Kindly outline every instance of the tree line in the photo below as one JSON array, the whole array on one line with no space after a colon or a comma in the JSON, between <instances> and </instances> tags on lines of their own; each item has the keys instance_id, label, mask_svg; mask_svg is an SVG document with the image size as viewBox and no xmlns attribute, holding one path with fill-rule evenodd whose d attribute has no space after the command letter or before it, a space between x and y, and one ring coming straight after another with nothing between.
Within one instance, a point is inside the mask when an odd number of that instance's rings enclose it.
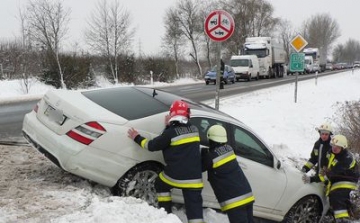
<instances>
[{"instance_id":1,"label":"tree line","mask_svg":"<svg viewBox=\"0 0 360 223\"><path fill-rule=\"evenodd\" d=\"M218 60L216 53L216 45L204 32L204 21L208 14L215 9L222 9L230 13L235 21L235 31L229 39L221 44L221 56L225 62L233 55L239 53L246 37L259 36L269 36L283 44L288 54L291 53L290 42L295 35L299 33L309 42L309 47L321 48L327 55L333 50L333 61L342 62L352 62L360 59L360 42L351 38L345 43L334 46L335 41L341 36L340 28L336 20L332 18L330 14L316 14L305 20L300 28L294 28L289 20L274 17L274 9L270 1L264 0L211 0L207 1L185 0L179 0L165 11L163 22L165 32L162 37L162 46L157 55L145 55L140 53L136 57L134 49L134 37L136 30L132 23L131 12L122 6L119 0L99 0L90 13L90 18L85 25L84 40L87 45L87 49L82 49L78 46L74 46L72 51L63 51L65 38L68 33L71 12L71 8L66 8L60 0L28 0L24 6L19 8L18 17L21 33L18 38L7 40L0 40L0 77L9 79L22 78L26 81L31 77L37 77L46 83L59 88L66 88L71 89L96 85L96 76L102 75L115 84L119 82L146 83L149 79L151 71L157 81L169 81L187 75L196 78L202 78L205 69L212 67Z\"/></svg>"}]
</instances>

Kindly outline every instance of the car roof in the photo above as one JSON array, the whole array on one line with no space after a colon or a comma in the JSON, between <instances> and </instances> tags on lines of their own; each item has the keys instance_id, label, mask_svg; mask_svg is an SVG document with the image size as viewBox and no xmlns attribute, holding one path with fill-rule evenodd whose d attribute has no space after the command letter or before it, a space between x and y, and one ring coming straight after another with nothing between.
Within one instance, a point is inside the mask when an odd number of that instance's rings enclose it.
<instances>
[{"instance_id":1,"label":"car roof","mask_svg":"<svg viewBox=\"0 0 360 223\"><path fill-rule=\"evenodd\" d=\"M191 110L200 110L219 115L232 117L213 108L204 104L193 101L190 99L173 94L159 89L147 87L127 86L129 87L121 87L105 88L93 90L83 91L82 94L93 102L114 113L128 120L132 120L146 117L164 112L168 112L171 105L175 100L182 100L188 103Z\"/></svg>"}]
</instances>

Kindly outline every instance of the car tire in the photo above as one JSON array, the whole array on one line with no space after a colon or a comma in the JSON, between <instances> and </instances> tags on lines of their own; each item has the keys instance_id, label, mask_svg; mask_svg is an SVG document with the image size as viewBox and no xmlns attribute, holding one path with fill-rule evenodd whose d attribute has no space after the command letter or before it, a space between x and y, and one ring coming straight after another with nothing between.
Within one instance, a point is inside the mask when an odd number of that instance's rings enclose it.
<instances>
[{"instance_id":1,"label":"car tire","mask_svg":"<svg viewBox=\"0 0 360 223\"><path fill-rule=\"evenodd\" d=\"M320 218L321 214L321 205L317 197L312 196L308 196L303 198L296 203L289 211L286 215L282 223L287 223L302 222L306 223L309 222L318 222Z\"/></svg>"},{"instance_id":2,"label":"car tire","mask_svg":"<svg viewBox=\"0 0 360 223\"><path fill-rule=\"evenodd\" d=\"M125 197L130 196L134 197L139 198L147 202L148 204L157 207L157 200L155 188L154 186L155 180L158 176L158 175L163 169L162 165L157 163L147 162L134 167L121 177L116 184L112 189L112 193L117 196L123 196Z\"/></svg>"},{"instance_id":3,"label":"car tire","mask_svg":"<svg viewBox=\"0 0 360 223\"><path fill-rule=\"evenodd\" d=\"M209 85L209 81L206 81L205 84L208 85Z\"/></svg>"}]
</instances>

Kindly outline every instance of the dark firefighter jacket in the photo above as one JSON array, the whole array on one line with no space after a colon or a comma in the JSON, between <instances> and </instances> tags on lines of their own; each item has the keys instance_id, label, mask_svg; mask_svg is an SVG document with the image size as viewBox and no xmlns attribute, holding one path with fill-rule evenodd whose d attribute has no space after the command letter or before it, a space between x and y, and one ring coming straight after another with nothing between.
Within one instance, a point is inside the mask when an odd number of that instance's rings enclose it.
<instances>
[{"instance_id":1,"label":"dark firefighter jacket","mask_svg":"<svg viewBox=\"0 0 360 223\"><path fill-rule=\"evenodd\" d=\"M330 142L331 138L329 137L330 138L326 141L322 141L322 140L320 137L314 144L314 146L311 153L310 158L307 162L303 167L306 171L307 172L311 169L317 164L318 164L318 167L316 171L317 175L319 172L319 168L326 166L327 160L326 155L331 149ZM321 149L321 162L320 166L318 163L319 159L319 153Z\"/></svg>"},{"instance_id":2,"label":"dark firefighter jacket","mask_svg":"<svg viewBox=\"0 0 360 223\"><path fill-rule=\"evenodd\" d=\"M326 158L327 158L326 165L327 169L325 175L321 174L321 173L311 178L311 182L319 182L321 181L327 184L327 189L326 194L328 195L332 191L338 189L344 189L357 190L357 183L359 176L357 163L352 153L347 150L349 149L344 149L338 154L334 154L331 150L327 153Z\"/></svg>"},{"instance_id":3,"label":"dark firefighter jacket","mask_svg":"<svg viewBox=\"0 0 360 223\"><path fill-rule=\"evenodd\" d=\"M247 179L239 165L236 159L236 156L231 146L212 142L211 141L209 150L205 149L202 150L202 161L203 171L208 171L208 179L213 189L222 211L226 211L233 208L248 204L254 202L255 199L252 193L251 187Z\"/></svg>"},{"instance_id":4,"label":"dark firefighter jacket","mask_svg":"<svg viewBox=\"0 0 360 223\"><path fill-rule=\"evenodd\" d=\"M179 188L197 188L199 189L203 187L201 165L200 143L200 139L197 127L189 123L185 124L181 124L178 122L171 122L160 135L151 140L149 140L139 135L133 140L141 146L141 147L150 151L158 151L162 150L163 155L166 165L163 172L159 174L160 179L169 185Z\"/></svg>"}]
</instances>

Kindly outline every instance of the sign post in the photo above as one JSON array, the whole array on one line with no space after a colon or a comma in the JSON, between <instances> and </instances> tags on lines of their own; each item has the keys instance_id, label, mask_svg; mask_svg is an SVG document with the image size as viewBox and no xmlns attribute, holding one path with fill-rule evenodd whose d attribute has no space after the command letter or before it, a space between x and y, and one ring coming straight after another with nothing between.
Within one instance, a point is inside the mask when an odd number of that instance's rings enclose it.
<instances>
[{"instance_id":1,"label":"sign post","mask_svg":"<svg viewBox=\"0 0 360 223\"><path fill-rule=\"evenodd\" d=\"M213 41L218 42L216 55L218 55L216 82L215 105L215 109L219 110L219 95L221 75L220 73L221 65L221 43L229 38L233 33L235 28L235 24L232 16L228 12L221 10L215 10L210 13L205 19L204 28L205 32Z\"/></svg>"},{"instance_id":2,"label":"sign post","mask_svg":"<svg viewBox=\"0 0 360 223\"><path fill-rule=\"evenodd\" d=\"M296 104L297 102L297 95L298 77L298 73L300 72L304 72L304 62L305 54L303 53L298 53L309 43L299 34L293 38L291 42L291 45L293 48L297 53L292 53L290 56L290 71L292 72L296 72L295 85L295 89L294 98Z\"/></svg>"}]
</instances>

